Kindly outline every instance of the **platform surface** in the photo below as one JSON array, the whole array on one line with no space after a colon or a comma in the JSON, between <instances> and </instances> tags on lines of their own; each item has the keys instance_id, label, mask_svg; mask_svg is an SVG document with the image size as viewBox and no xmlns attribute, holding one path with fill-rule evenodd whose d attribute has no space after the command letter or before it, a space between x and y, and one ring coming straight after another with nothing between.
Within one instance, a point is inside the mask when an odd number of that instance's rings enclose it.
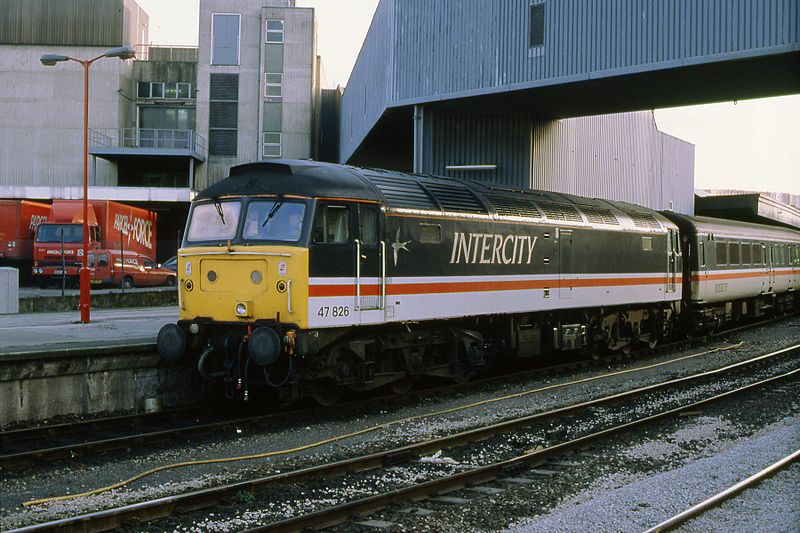
<instances>
[{"instance_id":1,"label":"platform surface","mask_svg":"<svg viewBox=\"0 0 800 533\"><path fill-rule=\"evenodd\" d=\"M93 347L100 345L138 345L155 342L159 330L163 324L178 321L178 307L162 307L131 308L119 309L92 309L90 318L92 322L85 324L80 323L80 313L76 311L0 315L0 356L4 354L26 352L38 352L68 348Z\"/></svg>"}]
</instances>

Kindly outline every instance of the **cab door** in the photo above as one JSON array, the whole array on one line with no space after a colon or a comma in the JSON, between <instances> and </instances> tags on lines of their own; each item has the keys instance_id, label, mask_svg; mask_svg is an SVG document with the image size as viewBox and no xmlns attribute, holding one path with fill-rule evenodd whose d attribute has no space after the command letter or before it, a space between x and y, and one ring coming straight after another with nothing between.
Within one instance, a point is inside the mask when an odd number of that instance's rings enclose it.
<instances>
[{"instance_id":1,"label":"cab door","mask_svg":"<svg viewBox=\"0 0 800 533\"><path fill-rule=\"evenodd\" d=\"M360 324L360 313L356 308L361 285L357 269L365 265L355 258L362 255L358 241L358 203L332 201L317 203L309 248L309 317L309 324L313 327L336 327Z\"/></svg>"},{"instance_id":2,"label":"cab door","mask_svg":"<svg viewBox=\"0 0 800 533\"><path fill-rule=\"evenodd\" d=\"M385 244L380 213L377 205L371 204L357 204L353 210L356 217L357 237L354 241L354 260L356 277L355 281L356 291L354 302L354 308L359 317L359 323L364 324L382 323L384 318L386 279Z\"/></svg>"}]
</instances>

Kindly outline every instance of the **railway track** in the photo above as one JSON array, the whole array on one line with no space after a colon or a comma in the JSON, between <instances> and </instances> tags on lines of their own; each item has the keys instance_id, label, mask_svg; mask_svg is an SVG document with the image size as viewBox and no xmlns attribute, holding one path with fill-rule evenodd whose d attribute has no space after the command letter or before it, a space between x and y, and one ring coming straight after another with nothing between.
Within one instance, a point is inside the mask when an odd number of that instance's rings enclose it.
<instances>
[{"instance_id":1,"label":"railway track","mask_svg":"<svg viewBox=\"0 0 800 533\"><path fill-rule=\"evenodd\" d=\"M644 533L659 533L672 530L685 522L719 506L729 499L735 496L743 491L756 485L763 480L788 467L796 461L800 460L800 450L798 450L742 481L674 516L649 529Z\"/></svg>"},{"instance_id":2,"label":"railway track","mask_svg":"<svg viewBox=\"0 0 800 533\"><path fill-rule=\"evenodd\" d=\"M232 427L247 425L254 426L327 412L323 407L315 407L246 415L238 413L233 416L211 411L201 406L192 406L162 412L133 414L0 432L0 471L24 468L33 463L42 464L46 462L71 459L88 454L100 454L115 450L159 444L174 439L225 431ZM508 373L469 382L409 391L401 396L393 394L370 397L370 405L384 404L388 407L396 407L399 402L410 402L419 399L508 382ZM514 381L522 381L544 374L552 375L600 364L611 364L652 354L652 350L645 349L629 354L609 354L593 360L583 360L528 370L513 374ZM766 324L772 321L763 321L718 332L713 336L727 335ZM337 412L363 408L363 398L336 405ZM678 341L660 346L658 351L667 351L683 347L690 341Z\"/></svg>"},{"instance_id":3,"label":"railway track","mask_svg":"<svg viewBox=\"0 0 800 533\"><path fill-rule=\"evenodd\" d=\"M557 421L574 421L578 419L593 422L583 434L555 436L524 452L467 470L445 475L422 482L412 483L270 523L251 530L297 531L305 529L329 527L349 520L351 516L368 514L399 500L418 500L512 476L527 465L540 465L565 452L632 429L698 409L717 401L800 376L800 344L720 368L536 414L513 418L488 426L471 429L443 437L379 452L275 475L111 509L14 530L20 532L51 530L69 531L73 530L100 531L157 519L234 500L244 494L255 499L260 491L274 487L273 493L291 497L292 490L303 490L303 482L325 480L324 485L331 485L337 476L364 476L390 466L419 464L419 459L443 450L452 454L461 449L500 438L507 440L510 434L535 428L538 435ZM650 412L640 413L633 405L655 405ZM726 380L730 381L724 391L713 390ZM620 409L620 415L607 417L611 408Z\"/></svg>"}]
</instances>

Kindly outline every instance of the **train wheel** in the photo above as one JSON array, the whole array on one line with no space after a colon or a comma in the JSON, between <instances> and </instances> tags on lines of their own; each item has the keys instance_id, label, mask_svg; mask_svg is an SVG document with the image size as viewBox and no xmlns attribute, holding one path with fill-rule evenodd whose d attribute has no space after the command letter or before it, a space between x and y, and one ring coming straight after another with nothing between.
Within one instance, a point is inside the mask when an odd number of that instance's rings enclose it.
<instances>
[{"instance_id":1,"label":"train wheel","mask_svg":"<svg viewBox=\"0 0 800 533\"><path fill-rule=\"evenodd\" d=\"M328 379L315 381L311 388L312 392L311 395L320 406L327 407L334 405L338 402L341 395L341 391L332 380L326 380Z\"/></svg>"},{"instance_id":2,"label":"train wheel","mask_svg":"<svg viewBox=\"0 0 800 533\"><path fill-rule=\"evenodd\" d=\"M389 385L390 390L394 393L400 395L406 394L414 385L416 382L416 377L407 376L392 382Z\"/></svg>"}]
</instances>

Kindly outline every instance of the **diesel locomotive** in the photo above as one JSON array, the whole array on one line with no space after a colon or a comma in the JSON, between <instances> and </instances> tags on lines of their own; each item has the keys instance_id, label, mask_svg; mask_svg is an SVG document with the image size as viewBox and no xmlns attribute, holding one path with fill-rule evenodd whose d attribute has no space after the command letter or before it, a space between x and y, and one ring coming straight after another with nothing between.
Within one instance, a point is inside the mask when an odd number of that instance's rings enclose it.
<instances>
[{"instance_id":1,"label":"diesel locomotive","mask_svg":"<svg viewBox=\"0 0 800 533\"><path fill-rule=\"evenodd\" d=\"M384 386L403 392L420 376L434 376L461 381L482 368L509 360L575 350L628 350L638 342L653 346L678 328L709 329L731 320L798 308L800 280L800 231L656 211L630 204L541 191L520 191L464 180L296 160L277 160L234 166L227 177L198 194L191 207L178 262L179 322L163 326L158 336L158 350L167 361L192 363L206 380L223 384L229 396L249 397L255 387L272 389L285 401L307 396L330 404L341 389L366 390Z\"/></svg>"}]
</instances>

